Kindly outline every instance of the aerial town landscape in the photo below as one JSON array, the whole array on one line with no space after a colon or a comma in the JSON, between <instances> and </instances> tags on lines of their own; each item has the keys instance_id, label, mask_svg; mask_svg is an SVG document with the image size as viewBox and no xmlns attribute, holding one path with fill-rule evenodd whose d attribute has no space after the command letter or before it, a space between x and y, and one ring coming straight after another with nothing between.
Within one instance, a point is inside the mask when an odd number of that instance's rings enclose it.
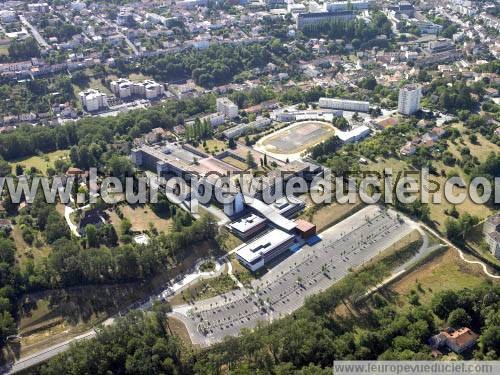
<instances>
[{"instance_id":1,"label":"aerial town landscape","mask_svg":"<svg viewBox=\"0 0 500 375\"><path fill-rule=\"evenodd\" d=\"M335 366L340 361L480 361L500 369L500 4L494 0L363 0L341 1L297 0L86 0L20 1L0 1L0 346L0 373L45 374L313 374L348 373Z\"/></svg>"}]
</instances>

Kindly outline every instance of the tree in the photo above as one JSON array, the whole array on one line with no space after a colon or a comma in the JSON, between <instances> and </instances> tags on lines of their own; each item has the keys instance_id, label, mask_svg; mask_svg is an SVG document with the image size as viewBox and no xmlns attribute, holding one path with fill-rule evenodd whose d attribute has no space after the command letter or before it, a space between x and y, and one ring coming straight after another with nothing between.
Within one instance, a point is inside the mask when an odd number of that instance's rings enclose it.
<instances>
[{"instance_id":1,"label":"tree","mask_svg":"<svg viewBox=\"0 0 500 375\"><path fill-rule=\"evenodd\" d=\"M3 344L8 336L13 335L15 334L17 330L15 322L11 314L7 311L2 311L4 312L0 312L0 344Z\"/></svg>"},{"instance_id":2,"label":"tree","mask_svg":"<svg viewBox=\"0 0 500 375\"><path fill-rule=\"evenodd\" d=\"M377 85L377 81L376 80L373 76L369 76L361 81L360 85L361 87L371 91L374 90Z\"/></svg>"},{"instance_id":3,"label":"tree","mask_svg":"<svg viewBox=\"0 0 500 375\"><path fill-rule=\"evenodd\" d=\"M10 164L6 161L0 158L0 177L5 177L11 175L11 168Z\"/></svg>"},{"instance_id":4,"label":"tree","mask_svg":"<svg viewBox=\"0 0 500 375\"><path fill-rule=\"evenodd\" d=\"M133 172L133 168L132 163L130 159L126 157L114 155L108 160L107 164L111 175L118 178L123 181L127 177L131 176Z\"/></svg>"},{"instance_id":5,"label":"tree","mask_svg":"<svg viewBox=\"0 0 500 375\"><path fill-rule=\"evenodd\" d=\"M70 238L70 233L69 229L64 219L54 208L48 215L47 219L47 223L45 227L45 235L47 242L52 243L59 239L64 238Z\"/></svg>"},{"instance_id":6,"label":"tree","mask_svg":"<svg viewBox=\"0 0 500 375\"><path fill-rule=\"evenodd\" d=\"M444 320L447 319L450 312L454 310L457 306L458 298L457 294L453 291L442 291L433 296L431 302L431 306L434 313L440 318Z\"/></svg>"},{"instance_id":7,"label":"tree","mask_svg":"<svg viewBox=\"0 0 500 375\"><path fill-rule=\"evenodd\" d=\"M246 163L248 167L249 168L253 168L255 166L255 162L253 154L252 155L251 151L248 151L246 157Z\"/></svg>"},{"instance_id":8,"label":"tree","mask_svg":"<svg viewBox=\"0 0 500 375\"><path fill-rule=\"evenodd\" d=\"M90 224L85 227L85 234L87 239L87 243L89 247L98 247L99 244L97 230L95 226L91 224Z\"/></svg>"},{"instance_id":9,"label":"tree","mask_svg":"<svg viewBox=\"0 0 500 375\"><path fill-rule=\"evenodd\" d=\"M8 49L9 55L12 59L17 60L25 60L30 59L34 57L40 57L40 50L37 43L34 38L30 37L24 40L16 39L9 45Z\"/></svg>"},{"instance_id":10,"label":"tree","mask_svg":"<svg viewBox=\"0 0 500 375\"><path fill-rule=\"evenodd\" d=\"M132 225L129 219L127 218L123 218L120 223L120 228L122 235L130 234L130 233L132 226Z\"/></svg>"},{"instance_id":11,"label":"tree","mask_svg":"<svg viewBox=\"0 0 500 375\"><path fill-rule=\"evenodd\" d=\"M457 308L450 313L447 320L448 325L454 328L468 327L471 323L471 318L463 308Z\"/></svg>"},{"instance_id":12,"label":"tree","mask_svg":"<svg viewBox=\"0 0 500 375\"><path fill-rule=\"evenodd\" d=\"M479 339L479 345L481 352L485 355L484 359L495 360L499 359L500 353L500 326L488 326L482 333Z\"/></svg>"},{"instance_id":13,"label":"tree","mask_svg":"<svg viewBox=\"0 0 500 375\"><path fill-rule=\"evenodd\" d=\"M459 221L455 219L447 218L445 222L445 230L446 234L449 239L457 239L460 235L461 231L461 227Z\"/></svg>"}]
</instances>

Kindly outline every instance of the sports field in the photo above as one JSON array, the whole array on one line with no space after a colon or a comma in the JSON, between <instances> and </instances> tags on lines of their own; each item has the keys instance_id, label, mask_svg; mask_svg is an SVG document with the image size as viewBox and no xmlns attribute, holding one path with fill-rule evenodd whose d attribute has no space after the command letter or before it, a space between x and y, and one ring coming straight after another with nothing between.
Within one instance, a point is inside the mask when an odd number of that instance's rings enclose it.
<instances>
[{"instance_id":1,"label":"sports field","mask_svg":"<svg viewBox=\"0 0 500 375\"><path fill-rule=\"evenodd\" d=\"M315 145L325 140L329 137L334 134L334 129L332 125L326 122L316 121L303 121L291 125L263 138L258 143L258 147L271 154L284 154L288 155L301 153L310 147Z\"/></svg>"}]
</instances>

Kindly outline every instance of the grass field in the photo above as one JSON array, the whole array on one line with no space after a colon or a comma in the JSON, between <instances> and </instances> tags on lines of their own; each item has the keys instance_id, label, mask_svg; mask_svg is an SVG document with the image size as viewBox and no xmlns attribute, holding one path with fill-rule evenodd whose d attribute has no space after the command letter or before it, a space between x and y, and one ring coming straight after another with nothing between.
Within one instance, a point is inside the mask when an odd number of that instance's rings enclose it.
<instances>
[{"instance_id":1,"label":"grass field","mask_svg":"<svg viewBox=\"0 0 500 375\"><path fill-rule=\"evenodd\" d=\"M152 78L149 76L144 75L141 73L132 73L130 74L129 74L128 78L133 81L142 81L147 80Z\"/></svg>"},{"instance_id":2,"label":"grass field","mask_svg":"<svg viewBox=\"0 0 500 375\"><path fill-rule=\"evenodd\" d=\"M32 259L36 263L42 259L48 256L51 250L49 246L45 245L39 248L27 244L22 237L22 233L18 225L13 225L12 235L16 248L16 258L18 263L22 268L26 263L27 259ZM40 233L36 233L37 237L43 240Z\"/></svg>"},{"instance_id":3,"label":"grass field","mask_svg":"<svg viewBox=\"0 0 500 375\"><path fill-rule=\"evenodd\" d=\"M483 272L481 268L477 265L468 264L462 261L455 250L449 249L445 249L431 259L409 273L389 286L389 292L403 297L408 295L411 290L417 290L420 302L424 304L430 302L433 294L443 290L456 290L464 288L472 288L478 286L485 281L492 281ZM408 301L404 298L399 298L401 306L405 305ZM492 280L497 283L500 281Z\"/></svg>"},{"instance_id":4,"label":"grass field","mask_svg":"<svg viewBox=\"0 0 500 375\"><path fill-rule=\"evenodd\" d=\"M168 317L168 322L167 320L169 331L170 329L170 333L178 337L185 346L189 347L193 346L188 332L184 324L179 320L173 317Z\"/></svg>"},{"instance_id":5,"label":"grass field","mask_svg":"<svg viewBox=\"0 0 500 375\"><path fill-rule=\"evenodd\" d=\"M207 139L209 140L205 140L205 147L201 142L197 148L201 151L208 153L217 153L222 151L226 149L227 147L226 143L223 141L216 139Z\"/></svg>"},{"instance_id":6,"label":"grass field","mask_svg":"<svg viewBox=\"0 0 500 375\"><path fill-rule=\"evenodd\" d=\"M306 210L302 215L303 218L315 224L318 232L320 232L334 225L353 213L361 209L365 204L358 199L358 202L354 204L340 204L334 203L322 206L314 206Z\"/></svg>"},{"instance_id":7,"label":"grass field","mask_svg":"<svg viewBox=\"0 0 500 375\"><path fill-rule=\"evenodd\" d=\"M249 287L252 280L255 279L255 275L242 265L236 258L232 258L231 261L234 276L246 287Z\"/></svg>"},{"instance_id":8,"label":"grass field","mask_svg":"<svg viewBox=\"0 0 500 375\"><path fill-rule=\"evenodd\" d=\"M103 85L100 79L96 78L91 78L88 86L89 88L96 89L108 95L110 95L112 94L110 90L107 87Z\"/></svg>"},{"instance_id":9,"label":"grass field","mask_svg":"<svg viewBox=\"0 0 500 375\"><path fill-rule=\"evenodd\" d=\"M440 203L434 203L431 196L429 201L430 217L439 230L444 233L445 228L444 224L449 216L445 213L446 210L450 211L454 206L445 200L444 193L444 189L445 183L449 175L456 171L466 182L467 178L463 171L457 167L449 167L439 161L433 163L440 176L429 175L430 187L432 190L435 186L439 186L439 194L442 198ZM385 159L381 158L374 163L370 163L362 167L363 171L383 172L384 168L391 168L394 180L397 176L398 172L413 170L405 161L393 158ZM479 219L483 219L491 215L493 212L488 206L475 204L468 195L463 203L456 205L457 211L461 214L467 212L478 217ZM454 194L458 194L466 191L454 186ZM420 182L419 176L412 174L410 176ZM446 176L441 175L441 171L445 172Z\"/></svg>"},{"instance_id":10,"label":"grass field","mask_svg":"<svg viewBox=\"0 0 500 375\"><path fill-rule=\"evenodd\" d=\"M406 262L401 253L402 249L408 249L409 251L407 255L410 256L410 250L417 250L421 247L423 240L421 235L418 230L415 229L397 241L387 248L381 253L377 255L364 264L362 267L366 267L370 265L370 264L374 264L384 259L388 259L390 257L394 258L396 253L398 253L397 263L402 263Z\"/></svg>"},{"instance_id":11,"label":"grass field","mask_svg":"<svg viewBox=\"0 0 500 375\"><path fill-rule=\"evenodd\" d=\"M159 217L148 205L121 205L120 207L124 217L129 219L132 225L132 231L137 232L141 232L149 230L149 224L152 223L157 230L165 232L169 231L171 227L171 220ZM119 225L121 221L116 212L112 211L110 214L111 221L117 230L119 229Z\"/></svg>"},{"instance_id":12,"label":"grass field","mask_svg":"<svg viewBox=\"0 0 500 375\"><path fill-rule=\"evenodd\" d=\"M223 157L222 161L235 167L242 170L246 170L248 169L248 165L246 163L239 160L233 157L229 156L224 158Z\"/></svg>"},{"instance_id":13,"label":"grass field","mask_svg":"<svg viewBox=\"0 0 500 375\"><path fill-rule=\"evenodd\" d=\"M242 244L242 241L228 230L229 229L223 228L221 228L220 231L219 238L219 242L221 245L222 250L228 252L232 250Z\"/></svg>"},{"instance_id":14,"label":"grass field","mask_svg":"<svg viewBox=\"0 0 500 375\"><path fill-rule=\"evenodd\" d=\"M18 164L22 165L25 169L29 169L33 167L40 171L44 174L46 174L48 168L54 166L54 162L59 159L65 159L69 157L69 150L58 150L53 152L16 160L12 161L11 162L13 174L15 171L15 166Z\"/></svg>"},{"instance_id":15,"label":"grass field","mask_svg":"<svg viewBox=\"0 0 500 375\"><path fill-rule=\"evenodd\" d=\"M8 45L3 45L1 46L0 47L0 56L8 56L9 52L8 54Z\"/></svg>"},{"instance_id":16,"label":"grass field","mask_svg":"<svg viewBox=\"0 0 500 375\"><path fill-rule=\"evenodd\" d=\"M228 292L237 288L237 286L233 279L228 274L224 273L217 277L197 282L172 298L169 302L173 306L187 303L188 302L210 298Z\"/></svg>"},{"instance_id":17,"label":"grass field","mask_svg":"<svg viewBox=\"0 0 500 375\"><path fill-rule=\"evenodd\" d=\"M26 355L78 335L104 320L108 316L114 314L124 307L136 301L141 297L143 292L133 284L114 286L90 286L72 289L67 291L61 290L47 292L40 296L34 296L21 302L20 309L19 331L22 336L20 350L21 355Z\"/></svg>"},{"instance_id":18,"label":"grass field","mask_svg":"<svg viewBox=\"0 0 500 375\"><path fill-rule=\"evenodd\" d=\"M460 158L460 153L457 148L466 146L470 149L471 155L477 157L480 161L484 161L488 156L492 152L499 152L499 147L489 141L479 132L473 132L477 137L477 143L473 144L470 141L468 135L464 134L465 129L463 124L454 124L453 127L459 130L462 135L463 144L458 142L454 144L448 140L448 149L456 158Z\"/></svg>"}]
</instances>

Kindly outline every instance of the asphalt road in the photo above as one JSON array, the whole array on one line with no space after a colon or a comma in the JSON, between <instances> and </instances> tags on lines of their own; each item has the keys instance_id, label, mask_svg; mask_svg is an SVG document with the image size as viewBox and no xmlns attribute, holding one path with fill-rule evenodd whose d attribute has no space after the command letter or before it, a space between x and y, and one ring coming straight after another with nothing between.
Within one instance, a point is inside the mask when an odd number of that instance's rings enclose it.
<instances>
[{"instance_id":1,"label":"asphalt road","mask_svg":"<svg viewBox=\"0 0 500 375\"><path fill-rule=\"evenodd\" d=\"M414 225L398 219L394 212L384 212L375 206L369 206L321 234L321 241L312 246L305 245L301 250L277 264L259 280L253 283L252 290L241 290L233 291L217 297L197 302L192 305L185 305L175 308L171 315L181 320L185 324L193 343L205 346L221 341L227 335L238 335L242 328L254 328L259 321L270 321L289 314L303 305L305 297L319 292L328 288L347 274L351 268L355 268L368 261L412 230Z\"/></svg>"}]
</instances>

